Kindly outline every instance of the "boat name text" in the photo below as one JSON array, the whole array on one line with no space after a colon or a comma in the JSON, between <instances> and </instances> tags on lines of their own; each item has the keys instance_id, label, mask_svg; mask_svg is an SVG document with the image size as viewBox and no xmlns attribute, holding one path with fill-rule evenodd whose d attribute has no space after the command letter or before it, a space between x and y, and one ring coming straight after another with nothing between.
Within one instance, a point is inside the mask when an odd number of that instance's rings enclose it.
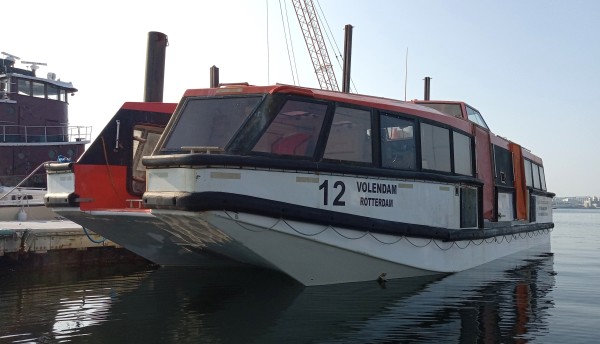
<instances>
[{"instance_id":1,"label":"boat name text","mask_svg":"<svg viewBox=\"0 0 600 344\"><path fill-rule=\"evenodd\" d=\"M360 200L360 205L363 206L388 207L393 207L393 199L377 198L365 197L361 197Z\"/></svg>"},{"instance_id":2,"label":"boat name text","mask_svg":"<svg viewBox=\"0 0 600 344\"><path fill-rule=\"evenodd\" d=\"M384 194L397 194L397 185L393 184L382 183L370 182L372 183L362 182L357 182L357 188L359 192L373 193Z\"/></svg>"}]
</instances>

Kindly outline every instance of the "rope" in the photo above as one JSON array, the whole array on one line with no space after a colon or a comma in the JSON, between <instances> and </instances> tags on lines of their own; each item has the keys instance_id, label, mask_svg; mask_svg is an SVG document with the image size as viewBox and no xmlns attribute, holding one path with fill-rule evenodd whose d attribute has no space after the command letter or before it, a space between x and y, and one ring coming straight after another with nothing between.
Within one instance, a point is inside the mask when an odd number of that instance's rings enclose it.
<instances>
[{"instance_id":1,"label":"rope","mask_svg":"<svg viewBox=\"0 0 600 344\"><path fill-rule=\"evenodd\" d=\"M19 187L32 176L43 166L47 163L54 162L52 161L47 161L42 163L37 167L29 174L15 186L3 195L0 197L0 201L1 200L6 197L16 189Z\"/></svg>"},{"instance_id":2,"label":"rope","mask_svg":"<svg viewBox=\"0 0 600 344\"><path fill-rule=\"evenodd\" d=\"M438 240L431 238L425 245L418 245L412 242L407 236L403 235L398 237L398 240L391 242L386 242L379 239L371 231L365 231L363 235L356 237L350 237L341 233L338 229L330 225L326 226L320 231L311 234L305 233L295 228L284 218L280 218L271 226L262 230L257 230L251 229L242 224L242 222L231 216L228 211L224 210L222 211L239 226L242 228L252 232L263 232L269 230L273 230L277 224L281 222L285 223L288 227L298 234L309 237L313 237L321 234L331 228L335 233L344 238L350 240L360 240L368 235L380 243L387 245L393 245L403 240L403 239L413 246L419 248L423 248L429 245L433 242L441 251L448 251L454 246L461 250L467 248L472 244L475 246L481 246L484 242L487 244L495 243L500 244L504 242L509 243L515 240L529 238L552 232L552 229L541 229L526 233L525 237L520 236L524 233L502 235L500 240L498 242L498 237L494 237L487 239L480 239L479 243L472 239L467 241L466 245L462 247L459 245L457 241L452 241L448 247L443 247L438 244ZM507 237L511 237L510 241Z\"/></svg>"},{"instance_id":3,"label":"rope","mask_svg":"<svg viewBox=\"0 0 600 344\"><path fill-rule=\"evenodd\" d=\"M82 227L85 234L90 241L97 244L101 244L105 242L106 240L106 238L103 238L101 241L97 241L92 238L89 234L86 228L84 227Z\"/></svg>"}]
</instances>

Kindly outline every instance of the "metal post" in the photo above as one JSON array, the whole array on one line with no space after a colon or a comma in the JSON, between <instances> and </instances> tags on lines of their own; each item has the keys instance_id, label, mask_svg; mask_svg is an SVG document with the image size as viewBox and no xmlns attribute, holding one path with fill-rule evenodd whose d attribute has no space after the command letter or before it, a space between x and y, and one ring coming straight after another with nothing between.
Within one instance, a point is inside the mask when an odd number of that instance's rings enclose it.
<instances>
[{"instance_id":1,"label":"metal post","mask_svg":"<svg viewBox=\"0 0 600 344\"><path fill-rule=\"evenodd\" d=\"M158 32L149 32L148 39L146 66L144 102L162 102L163 98L164 80L165 64L166 46L168 46L168 39L165 34Z\"/></svg>"},{"instance_id":2,"label":"metal post","mask_svg":"<svg viewBox=\"0 0 600 344\"><path fill-rule=\"evenodd\" d=\"M425 77L425 83L424 96L424 100L430 100L430 85L431 77Z\"/></svg>"},{"instance_id":3,"label":"metal post","mask_svg":"<svg viewBox=\"0 0 600 344\"><path fill-rule=\"evenodd\" d=\"M345 27L345 33L344 56L344 64L343 79L342 92L349 93L350 91L350 85L351 77L350 79L351 71L351 61L352 39L352 32L353 26L348 23Z\"/></svg>"},{"instance_id":4,"label":"metal post","mask_svg":"<svg viewBox=\"0 0 600 344\"><path fill-rule=\"evenodd\" d=\"M213 88L218 88L219 86L219 68L213 65L210 69L210 87Z\"/></svg>"}]
</instances>

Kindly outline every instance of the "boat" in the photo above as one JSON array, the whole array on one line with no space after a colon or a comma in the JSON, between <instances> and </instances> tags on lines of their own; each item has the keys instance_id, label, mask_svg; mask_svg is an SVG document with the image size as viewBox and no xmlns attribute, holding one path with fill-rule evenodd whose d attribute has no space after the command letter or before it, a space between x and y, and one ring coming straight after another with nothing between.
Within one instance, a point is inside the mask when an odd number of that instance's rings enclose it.
<instances>
[{"instance_id":1,"label":"boat","mask_svg":"<svg viewBox=\"0 0 600 344\"><path fill-rule=\"evenodd\" d=\"M92 230L163 265L187 265L189 260L177 261L172 248L200 257L212 256L220 259L279 271L307 286L402 278L459 272L535 247L550 250L550 235L553 228L551 202L554 194L547 190L542 159L518 144L491 132L479 111L462 101L402 101L379 97L285 85L258 86L234 84L221 87L187 90L161 136L152 155L142 158L146 171L146 187L139 210L118 209L89 211L85 215ZM162 257L159 252L164 248L171 253Z\"/></svg>"},{"instance_id":2,"label":"boat","mask_svg":"<svg viewBox=\"0 0 600 344\"><path fill-rule=\"evenodd\" d=\"M43 195L45 194L46 182L45 171L41 168L44 162L54 160L76 160L83 152L91 137L91 127L69 125L68 107L70 97L78 91L70 82L61 81L52 71L45 77L37 75L37 71L47 64L39 62L21 61L19 57L2 51L0 61L0 221L55 218L55 214L44 207Z\"/></svg>"},{"instance_id":3,"label":"boat","mask_svg":"<svg viewBox=\"0 0 600 344\"><path fill-rule=\"evenodd\" d=\"M70 207L85 211L96 209L117 208L138 208L145 188L145 169L141 162L141 157L151 153L177 104L156 102L125 102L106 125L77 162L52 161L44 164L47 175L48 189L44 196L44 201L48 207Z\"/></svg>"},{"instance_id":4,"label":"boat","mask_svg":"<svg viewBox=\"0 0 600 344\"><path fill-rule=\"evenodd\" d=\"M156 237L152 235L152 221L144 219L150 216L142 203L142 194L146 190L145 169L141 162L143 156L151 154L177 104L157 102L125 102L106 125L77 162L48 162L44 165L47 174L48 188L44 195L45 205L57 215L67 219L94 233L103 235L107 238L114 237L109 232L121 229L119 224L105 223L98 214L108 213L131 217L136 224L124 223L119 236L120 246L148 260L168 265L182 265L201 266L207 262L205 258L182 249L177 243L166 240L154 250ZM149 245L141 244L149 240ZM147 226L141 224L149 222Z\"/></svg>"}]
</instances>

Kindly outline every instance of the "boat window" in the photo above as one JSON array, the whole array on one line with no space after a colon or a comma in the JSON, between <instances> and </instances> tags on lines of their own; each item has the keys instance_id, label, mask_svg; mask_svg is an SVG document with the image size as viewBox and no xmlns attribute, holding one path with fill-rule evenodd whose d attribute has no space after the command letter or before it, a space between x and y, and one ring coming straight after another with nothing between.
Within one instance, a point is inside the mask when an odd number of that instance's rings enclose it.
<instances>
[{"instance_id":1,"label":"boat window","mask_svg":"<svg viewBox=\"0 0 600 344\"><path fill-rule=\"evenodd\" d=\"M31 83L29 80L19 79L18 80L18 94L22 95L26 95L30 96L31 94Z\"/></svg>"},{"instance_id":2,"label":"boat window","mask_svg":"<svg viewBox=\"0 0 600 344\"><path fill-rule=\"evenodd\" d=\"M541 183L541 189L543 190L547 190L546 187L545 176L544 172L544 168L541 166L539 166L540 179Z\"/></svg>"},{"instance_id":3,"label":"boat window","mask_svg":"<svg viewBox=\"0 0 600 344\"><path fill-rule=\"evenodd\" d=\"M455 173L459 174L473 176L472 166L471 138L465 135L453 131L453 142L454 164L454 169Z\"/></svg>"},{"instance_id":4,"label":"boat window","mask_svg":"<svg viewBox=\"0 0 600 344\"><path fill-rule=\"evenodd\" d=\"M48 99L57 100L59 99L59 91L58 87L54 85L49 84L47 85Z\"/></svg>"},{"instance_id":5,"label":"boat window","mask_svg":"<svg viewBox=\"0 0 600 344\"><path fill-rule=\"evenodd\" d=\"M423 169L451 172L450 147L449 130L447 129L423 123L421 125L421 160Z\"/></svg>"},{"instance_id":6,"label":"boat window","mask_svg":"<svg viewBox=\"0 0 600 344\"><path fill-rule=\"evenodd\" d=\"M320 133L327 109L327 104L292 100L288 100L279 112L253 148L253 152L259 152L310 157L313 156L315 145Z\"/></svg>"},{"instance_id":7,"label":"boat window","mask_svg":"<svg viewBox=\"0 0 600 344\"><path fill-rule=\"evenodd\" d=\"M432 108L443 113L459 118L463 118L462 116L461 105L459 104L434 103L417 103L420 105L426 106L430 108Z\"/></svg>"},{"instance_id":8,"label":"boat window","mask_svg":"<svg viewBox=\"0 0 600 344\"><path fill-rule=\"evenodd\" d=\"M468 119L472 122L477 124L487 129L489 129L482 116L478 111L474 109L467 105L466 107Z\"/></svg>"},{"instance_id":9,"label":"boat window","mask_svg":"<svg viewBox=\"0 0 600 344\"><path fill-rule=\"evenodd\" d=\"M67 101L67 95L66 90L62 89L59 89L59 100L65 102Z\"/></svg>"},{"instance_id":10,"label":"boat window","mask_svg":"<svg viewBox=\"0 0 600 344\"><path fill-rule=\"evenodd\" d=\"M0 79L0 100L5 94L9 93L8 88L9 83L8 82L8 78L4 78L6 79Z\"/></svg>"},{"instance_id":11,"label":"boat window","mask_svg":"<svg viewBox=\"0 0 600 344\"><path fill-rule=\"evenodd\" d=\"M524 161L525 169L526 185L530 187L533 187L532 172L532 162L526 159Z\"/></svg>"},{"instance_id":12,"label":"boat window","mask_svg":"<svg viewBox=\"0 0 600 344\"><path fill-rule=\"evenodd\" d=\"M32 86L33 96L39 98L45 98L45 86L43 83L37 82L32 82Z\"/></svg>"},{"instance_id":13,"label":"boat window","mask_svg":"<svg viewBox=\"0 0 600 344\"><path fill-rule=\"evenodd\" d=\"M152 152L156 146L164 128L156 127L136 125L133 130L132 171L132 189L134 193L139 194L143 193L145 191L146 183L146 169L142 162L142 157L151 155Z\"/></svg>"},{"instance_id":14,"label":"boat window","mask_svg":"<svg viewBox=\"0 0 600 344\"><path fill-rule=\"evenodd\" d=\"M372 162L372 147L370 134L371 126L371 115L370 111L355 109L344 107L337 107L334 116L323 158L348 161L365 162Z\"/></svg>"},{"instance_id":15,"label":"boat window","mask_svg":"<svg viewBox=\"0 0 600 344\"><path fill-rule=\"evenodd\" d=\"M412 170L416 170L416 148L414 134L414 121L395 117L388 115L381 115L380 119L381 127L381 159L383 167L399 169Z\"/></svg>"},{"instance_id":16,"label":"boat window","mask_svg":"<svg viewBox=\"0 0 600 344\"><path fill-rule=\"evenodd\" d=\"M494 162L495 180L496 185L511 187L515 186L514 185L514 174L512 158L512 153L508 150L497 145L493 145Z\"/></svg>"},{"instance_id":17,"label":"boat window","mask_svg":"<svg viewBox=\"0 0 600 344\"><path fill-rule=\"evenodd\" d=\"M532 165L533 171L533 187L537 189L540 189L541 187L540 178L539 167L537 164L533 163Z\"/></svg>"},{"instance_id":18,"label":"boat window","mask_svg":"<svg viewBox=\"0 0 600 344\"><path fill-rule=\"evenodd\" d=\"M257 96L247 97L205 98L192 98L188 100L183 109L177 118L173 128L167 139L164 149L177 151L182 149L182 147L215 147L224 148L245 120L255 108L262 97Z\"/></svg>"}]
</instances>

